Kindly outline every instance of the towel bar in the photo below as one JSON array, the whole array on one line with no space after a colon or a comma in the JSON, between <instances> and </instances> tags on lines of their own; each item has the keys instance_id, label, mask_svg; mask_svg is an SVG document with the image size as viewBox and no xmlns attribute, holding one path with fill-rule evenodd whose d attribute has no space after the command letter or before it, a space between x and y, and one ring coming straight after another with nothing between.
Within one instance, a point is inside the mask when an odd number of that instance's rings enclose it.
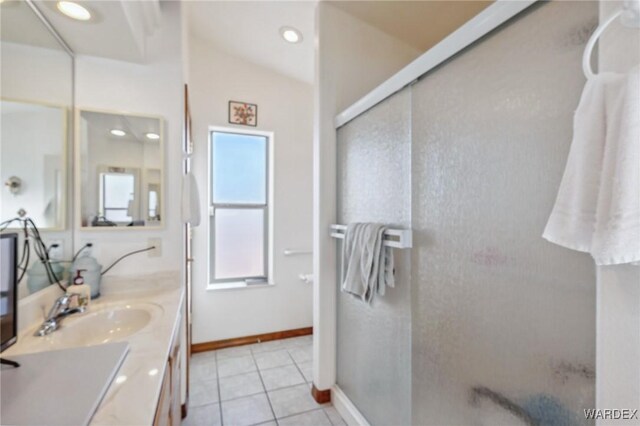
<instances>
[{"instance_id":1,"label":"towel bar","mask_svg":"<svg viewBox=\"0 0 640 426\"><path fill-rule=\"evenodd\" d=\"M387 229L384 235L385 236L384 245L388 247L404 249L412 247L412 230L398 229ZM345 225L334 224L330 226L331 230L331 236L335 238L344 239L347 226Z\"/></svg>"}]
</instances>

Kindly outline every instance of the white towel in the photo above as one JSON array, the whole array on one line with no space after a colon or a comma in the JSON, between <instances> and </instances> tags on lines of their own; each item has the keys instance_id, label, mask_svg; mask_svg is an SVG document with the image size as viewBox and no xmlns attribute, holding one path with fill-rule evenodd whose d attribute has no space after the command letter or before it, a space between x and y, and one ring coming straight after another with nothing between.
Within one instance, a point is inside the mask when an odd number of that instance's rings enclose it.
<instances>
[{"instance_id":1,"label":"white towel","mask_svg":"<svg viewBox=\"0 0 640 426\"><path fill-rule=\"evenodd\" d=\"M387 286L394 287L394 262L392 250L383 244L386 227L380 224L358 223L348 224L345 234L342 256L343 268L347 267L342 284L342 291L352 294L362 300L371 303L376 292L380 295L384 295Z\"/></svg>"},{"instance_id":2,"label":"white towel","mask_svg":"<svg viewBox=\"0 0 640 426\"><path fill-rule=\"evenodd\" d=\"M591 253L597 265L608 265L640 262L640 76L638 66L630 74L602 73L587 81L574 120L574 132L572 144L556 202L542 237L552 242L572 249Z\"/></svg>"},{"instance_id":3,"label":"white towel","mask_svg":"<svg viewBox=\"0 0 640 426\"><path fill-rule=\"evenodd\" d=\"M190 172L183 175L182 186L182 197L181 214L183 223L189 223L194 227L199 226L201 220L200 203L197 183L194 174Z\"/></svg>"}]
</instances>

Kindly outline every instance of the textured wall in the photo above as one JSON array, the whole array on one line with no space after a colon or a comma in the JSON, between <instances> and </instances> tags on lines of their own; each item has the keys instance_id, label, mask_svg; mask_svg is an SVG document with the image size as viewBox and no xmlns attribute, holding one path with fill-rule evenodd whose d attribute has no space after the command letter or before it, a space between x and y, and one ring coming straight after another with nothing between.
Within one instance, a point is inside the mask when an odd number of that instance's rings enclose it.
<instances>
[{"instance_id":1,"label":"textured wall","mask_svg":"<svg viewBox=\"0 0 640 426\"><path fill-rule=\"evenodd\" d=\"M411 313L410 260L408 250L395 250L396 270L396 287L388 290L384 297L377 296L371 306L346 294L338 292L337 353L337 382L372 425L405 425L411 423ZM338 135L338 219L340 223L359 222L379 222L406 228L411 228L411 176L410 172L411 154L410 123L411 93L405 90L340 129Z\"/></svg>"},{"instance_id":2,"label":"textured wall","mask_svg":"<svg viewBox=\"0 0 640 426\"><path fill-rule=\"evenodd\" d=\"M421 80L413 88L413 154L412 158L414 235L416 239L412 255L413 289L413 424L523 424L527 415L546 425L571 425L585 422L582 409L594 407L595 321L595 273L591 257L549 243L540 237L556 195L572 138L572 119L585 81L579 65L585 42L597 22L597 2L552 2L539 4ZM498 394L509 399L524 409L518 414L500 407Z\"/></svg>"},{"instance_id":3,"label":"textured wall","mask_svg":"<svg viewBox=\"0 0 640 426\"><path fill-rule=\"evenodd\" d=\"M595 269L590 256L561 248L540 238L556 195L572 138L572 120L584 83L580 62L585 42L597 23L597 2L552 2L538 4L404 90L338 130L338 217L341 222L380 221L414 228L414 249L397 251L399 287L370 307L338 293L337 383L372 424L459 425L507 425L526 424L567 425L587 423L581 410L594 407L595 345Z\"/></svg>"}]
</instances>

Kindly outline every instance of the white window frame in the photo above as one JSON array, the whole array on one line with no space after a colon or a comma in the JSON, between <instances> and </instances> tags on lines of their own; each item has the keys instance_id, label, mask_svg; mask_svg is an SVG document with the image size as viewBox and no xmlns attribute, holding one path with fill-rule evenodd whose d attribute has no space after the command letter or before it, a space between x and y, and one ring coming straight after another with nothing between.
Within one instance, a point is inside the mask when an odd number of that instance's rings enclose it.
<instances>
[{"instance_id":1,"label":"white window frame","mask_svg":"<svg viewBox=\"0 0 640 426\"><path fill-rule=\"evenodd\" d=\"M273 279L273 228L275 207L274 202L274 191L273 184L274 169L273 165L275 140L273 132L253 130L242 128L234 128L214 126L209 126L208 133L208 166L207 175L209 220L208 221L208 279L207 290L219 290L243 288L256 288L274 284ZM266 167L266 205L240 204L213 204L213 166L212 162L213 146L213 133L227 133L252 136L258 136L267 138ZM265 235L264 242L264 265L266 276L262 277L243 277L214 280L214 260L213 256L215 245L215 225L213 220L216 208L264 208L265 223L264 228ZM262 279L264 281L253 281Z\"/></svg>"}]
</instances>

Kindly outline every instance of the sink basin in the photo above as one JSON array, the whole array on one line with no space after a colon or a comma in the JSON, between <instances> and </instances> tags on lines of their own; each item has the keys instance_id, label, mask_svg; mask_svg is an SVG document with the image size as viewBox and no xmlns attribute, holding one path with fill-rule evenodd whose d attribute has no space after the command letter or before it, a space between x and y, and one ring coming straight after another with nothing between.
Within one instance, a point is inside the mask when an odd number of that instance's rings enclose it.
<instances>
[{"instance_id":1,"label":"sink basin","mask_svg":"<svg viewBox=\"0 0 640 426\"><path fill-rule=\"evenodd\" d=\"M64 342L68 344L89 345L101 344L121 340L141 330L151 321L152 316L148 309L129 307L117 307L110 309L91 313L75 318L67 323L62 322L62 327L57 331Z\"/></svg>"},{"instance_id":2,"label":"sink basin","mask_svg":"<svg viewBox=\"0 0 640 426\"><path fill-rule=\"evenodd\" d=\"M34 336L35 331L39 328L40 324L23 331L19 337L20 345L20 353L28 353L64 349L74 347L91 346L110 342L125 341L135 345L144 342L154 341L153 337L140 339L133 335L141 335L154 330L155 325L160 321L163 315L164 309L158 304L140 301L132 301L130 302L92 303L86 313L80 314L73 314L62 320L60 327L49 335L43 336Z\"/></svg>"},{"instance_id":3,"label":"sink basin","mask_svg":"<svg viewBox=\"0 0 640 426\"><path fill-rule=\"evenodd\" d=\"M88 346L124 340L128 337L141 331L162 313L161 306L149 303L142 303L128 304L118 303L106 305L90 306L86 314L74 314L62 320L60 328L47 336L36 338L32 340L35 349L50 350L67 347Z\"/></svg>"}]
</instances>

